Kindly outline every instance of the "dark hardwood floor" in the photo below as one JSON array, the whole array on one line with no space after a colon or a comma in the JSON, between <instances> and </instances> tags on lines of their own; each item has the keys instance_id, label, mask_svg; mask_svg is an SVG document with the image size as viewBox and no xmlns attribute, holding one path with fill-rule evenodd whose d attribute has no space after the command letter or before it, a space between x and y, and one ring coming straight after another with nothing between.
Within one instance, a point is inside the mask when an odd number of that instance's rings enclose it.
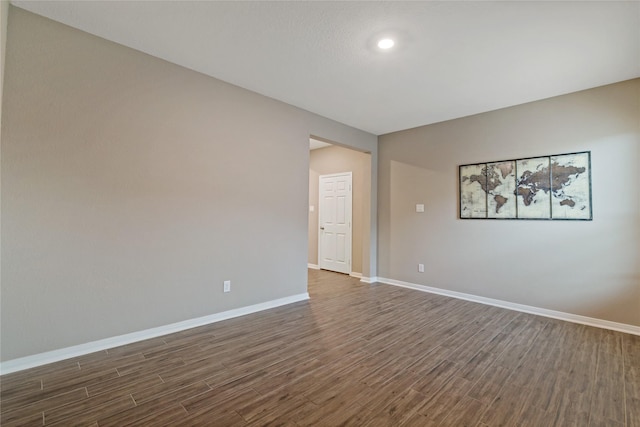
<instances>
[{"instance_id":1,"label":"dark hardwood floor","mask_svg":"<svg viewBox=\"0 0 640 427\"><path fill-rule=\"evenodd\" d=\"M560 321L386 285L367 285L345 275L319 271L308 272L311 300L0 377L1 426L246 426L518 426L640 426L640 337Z\"/></svg>"}]
</instances>

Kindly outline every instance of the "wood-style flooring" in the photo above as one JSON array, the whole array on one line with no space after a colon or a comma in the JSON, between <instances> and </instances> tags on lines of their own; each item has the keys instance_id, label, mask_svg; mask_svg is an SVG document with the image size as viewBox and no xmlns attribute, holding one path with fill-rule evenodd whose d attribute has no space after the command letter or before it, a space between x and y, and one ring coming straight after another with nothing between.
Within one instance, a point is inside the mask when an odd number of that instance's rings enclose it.
<instances>
[{"instance_id":1,"label":"wood-style flooring","mask_svg":"<svg viewBox=\"0 0 640 427\"><path fill-rule=\"evenodd\" d=\"M640 337L633 336L386 285L366 285L348 276L321 271L309 271L310 300L0 377L1 426L342 426L592 426L640 427Z\"/></svg>"}]
</instances>

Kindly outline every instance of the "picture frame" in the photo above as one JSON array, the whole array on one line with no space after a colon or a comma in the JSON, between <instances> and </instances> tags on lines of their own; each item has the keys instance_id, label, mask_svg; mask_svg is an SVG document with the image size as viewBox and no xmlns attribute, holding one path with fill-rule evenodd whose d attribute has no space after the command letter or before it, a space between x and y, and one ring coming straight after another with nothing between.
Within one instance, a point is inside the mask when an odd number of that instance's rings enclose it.
<instances>
[{"instance_id":1,"label":"picture frame","mask_svg":"<svg viewBox=\"0 0 640 427\"><path fill-rule=\"evenodd\" d=\"M591 177L591 151L578 152L460 165L458 170L459 188L459 219L550 220L576 220L589 221L593 219Z\"/></svg>"}]
</instances>

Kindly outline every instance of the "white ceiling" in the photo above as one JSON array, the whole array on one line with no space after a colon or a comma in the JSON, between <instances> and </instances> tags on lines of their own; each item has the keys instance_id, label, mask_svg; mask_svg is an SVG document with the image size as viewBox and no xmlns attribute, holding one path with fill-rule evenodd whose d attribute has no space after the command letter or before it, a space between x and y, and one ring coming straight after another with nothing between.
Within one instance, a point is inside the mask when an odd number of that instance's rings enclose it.
<instances>
[{"instance_id":1,"label":"white ceiling","mask_svg":"<svg viewBox=\"0 0 640 427\"><path fill-rule=\"evenodd\" d=\"M381 134L497 109L624 80L640 77L640 2L589 1L425 2L288 2L96 1L14 1L14 5L119 43L372 133ZM395 37L396 49L382 53L374 43L383 35Z\"/></svg>"}]
</instances>

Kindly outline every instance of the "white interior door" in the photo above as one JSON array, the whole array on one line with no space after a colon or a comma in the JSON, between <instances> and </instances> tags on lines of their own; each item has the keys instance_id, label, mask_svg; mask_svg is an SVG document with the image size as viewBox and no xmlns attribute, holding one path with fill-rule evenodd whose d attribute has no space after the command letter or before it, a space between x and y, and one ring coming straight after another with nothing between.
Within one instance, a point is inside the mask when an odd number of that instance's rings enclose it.
<instances>
[{"instance_id":1,"label":"white interior door","mask_svg":"<svg viewBox=\"0 0 640 427\"><path fill-rule=\"evenodd\" d=\"M347 172L338 174L324 175L319 176L319 242L318 255L320 268L347 274L351 274L352 216L352 172Z\"/></svg>"}]
</instances>

